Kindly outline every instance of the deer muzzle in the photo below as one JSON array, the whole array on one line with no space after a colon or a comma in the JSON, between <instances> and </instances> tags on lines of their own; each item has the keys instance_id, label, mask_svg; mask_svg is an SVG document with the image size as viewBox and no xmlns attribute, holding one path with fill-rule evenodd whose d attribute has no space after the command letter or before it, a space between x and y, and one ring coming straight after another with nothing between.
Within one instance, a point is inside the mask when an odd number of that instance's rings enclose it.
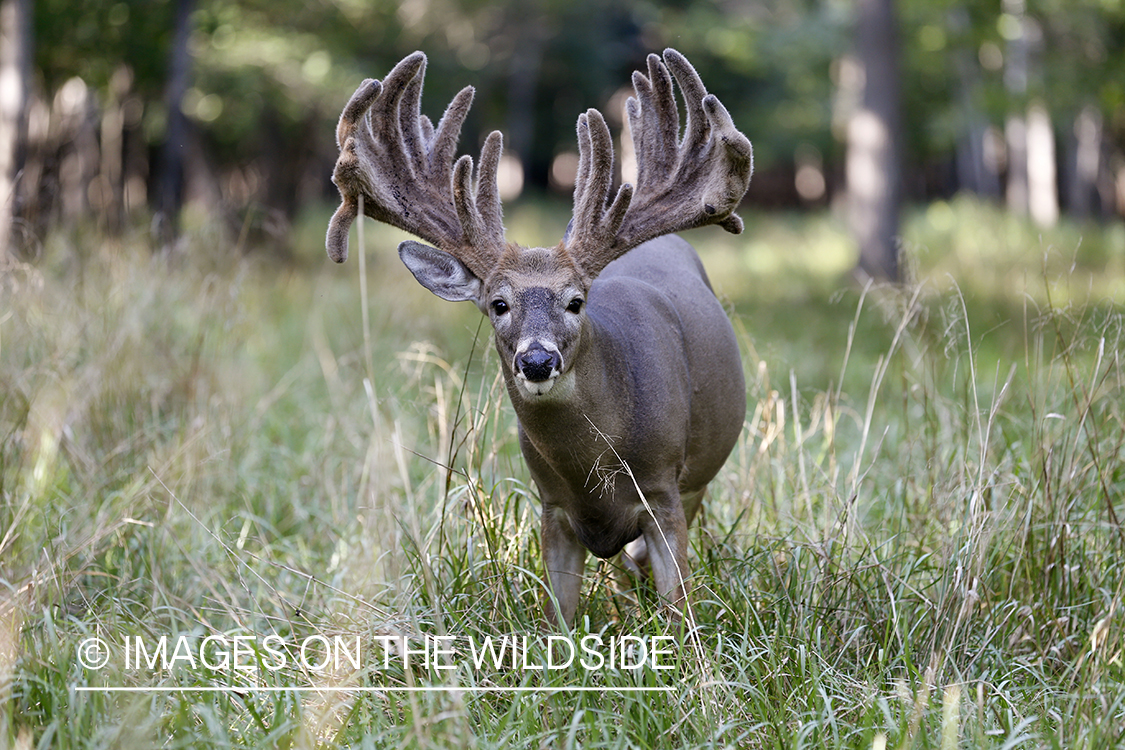
<instances>
[{"instance_id":1,"label":"deer muzzle","mask_svg":"<svg viewBox=\"0 0 1125 750\"><path fill-rule=\"evenodd\" d=\"M558 350L552 351L535 342L523 352L516 357L516 372L532 383L543 383L558 375L562 362Z\"/></svg>"},{"instance_id":2,"label":"deer muzzle","mask_svg":"<svg viewBox=\"0 0 1125 750\"><path fill-rule=\"evenodd\" d=\"M554 346L545 346L539 342L532 342L515 355L513 368L517 382L526 393L533 396L541 396L547 393L553 386L562 369L562 356Z\"/></svg>"}]
</instances>

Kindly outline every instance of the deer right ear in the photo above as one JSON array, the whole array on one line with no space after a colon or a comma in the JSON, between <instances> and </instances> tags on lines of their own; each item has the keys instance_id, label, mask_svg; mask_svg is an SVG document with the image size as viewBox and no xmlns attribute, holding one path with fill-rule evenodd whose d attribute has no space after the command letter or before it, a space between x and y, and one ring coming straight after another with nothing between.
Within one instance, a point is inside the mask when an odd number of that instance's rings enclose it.
<instances>
[{"instance_id":1,"label":"deer right ear","mask_svg":"<svg viewBox=\"0 0 1125 750\"><path fill-rule=\"evenodd\" d=\"M450 301L470 301L477 302L481 292L482 282L466 265L452 255L441 250L413 241L404 241L399 245L398 252L403 262L421 285L443 299Z\"/></svg>"}]
</instances>

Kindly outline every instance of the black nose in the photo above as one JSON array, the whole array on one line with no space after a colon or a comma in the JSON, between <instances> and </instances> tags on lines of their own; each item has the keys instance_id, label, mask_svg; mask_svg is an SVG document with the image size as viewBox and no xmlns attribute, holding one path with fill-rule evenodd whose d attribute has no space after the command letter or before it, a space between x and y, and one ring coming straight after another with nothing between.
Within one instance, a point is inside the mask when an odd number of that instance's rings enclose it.
<instances>
[{"instance_id":1,"label":"black nose","mask_svg":"<svg viewBox=\"0 0 1125 750\"><path fill-rule=\"evenodd\" d=\"M561 358L557 352L549 351L539 345L534 344L516 358L517 367L527 380L533 382L543 382L549 379L552 372L561 366Z\"/></svg>"}]
</instances>

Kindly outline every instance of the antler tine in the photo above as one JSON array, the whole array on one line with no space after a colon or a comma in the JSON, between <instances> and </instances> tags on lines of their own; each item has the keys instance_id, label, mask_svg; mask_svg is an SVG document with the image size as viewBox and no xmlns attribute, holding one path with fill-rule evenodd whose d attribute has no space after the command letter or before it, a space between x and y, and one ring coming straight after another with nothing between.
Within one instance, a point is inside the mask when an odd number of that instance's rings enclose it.
<instances>
[{"instance_id":1,"label":"antler tine","mask_svg":"<svg viewBox=\"0 0 1125 750\"><path fill-rule=\"evenodd\" d=\"M627 101L627 114L638 163L637 189L633 192L623 185L611 207L599 213L590 209L591 193L600 196L603 208L607 203L612 172L612 146L598 144L601 139L608 141L608 132L600 115L596 118L601 127L594 126L593 110L579 118L579 162L572 227L565 242L585 271L593 277L612 260L645 241L666 234L715 223L733 234L741 232L744 224L734 212L747 189L752 172L752 145L735 127L729 114L716 97L708 93L696 71L682 54L667 48L662 59L655 55L648 56L648 76L636 71L632 76L636 96ZM679 133L679 116L672 85L674 77L684 98L687 120L682 140ZM583 160L583 118L590 123L586 151L599 153L599 158ZM614 213L624 204L621 216ZM603 161L608 152L608 167Z\"/></svg>"},{"instance_id":2,"label":"antler tine","mask_svg":"<svg viewBox=\"0 0 1125 750\"><path fill-rule=\"evenodd\" d=\"M336 133L340 152L333 178L343 200L330 222L326 242L329 257L340 263L347 259L348 230L358 214L359 195L364 195L364 214L407 231L458 258L480 277L486 278L505 243L496 175L503 142L499 132L491 133L482 148L481 162L474 181L472 158L466 155L453 162L460 131L473 100L474 88L466 86L453 98L436 127L420 111L426 60L424 53L416 52L400 61L382 82L366 79L345 107Z\"/></svg>"},{"instance_id":3,"label":"antler tine","mask_svg":"<svg viewBox=\"0 0 1125 750\"><path fill-rule=\"evenodd\" d=\"M650 132L640 128L630 128L639 165L644 174L638 173L638 185L647 182L650 174L668 174L675 166L679 134L679 114L673 93L672 76L656 54L649 54L647 60L649 74L647 78L639 71L633 72L632 81L636 97L630 97L626 104L630 119L643 116L644 120L655 125Z\"/></svg>"},{"instance_id":4,"label":"antler tine","mask_svg":"<svg viewBox=\"0 0 1125 750\"><path fill-rule=\"evenodd\" d=\"M569 249L578 248L580 256L587 248L595 248L612 244L627 211L633 194L632 185L624 184L610 203L614 161L612 140L603 116L595 109L590 109L578 118L577 130L579 161L575 184L573 218L565 240Z\"/></svg>"},{"instance_id":5,"label":"antler tine","mask_svg":"<svg viewBox=\"0 0 1125 750\"><path fill-rule=\"evenodd\" d=\"M482 149L481 158L474 187L472 178L473 160L467 155L460 158L454 166L452 184L454 202L467 246L488 248L492 250L504 246L504 235L497 175L502 146L502 133L494 131L487 137ZM486 277L477 272L482 279Z\"/></svg>"},{"instance_id":6,"label":"antler tine","mask_svg":"<svg viewBox=\"0 0 1125 750\"><path fill-rule=\"evenodd\" d=\"M687 119L682 146L696 148L705 146L711 129L709 121L704 112L705 107L704 102L708 97L708 93L698 73L686 58L675 50L669 49L665 51L666 66L670 69L681 90L684 99ZM667 95L672 97L670 88ZM711 97L717 102L717 98Z\"/></svg>"}]
</instances>

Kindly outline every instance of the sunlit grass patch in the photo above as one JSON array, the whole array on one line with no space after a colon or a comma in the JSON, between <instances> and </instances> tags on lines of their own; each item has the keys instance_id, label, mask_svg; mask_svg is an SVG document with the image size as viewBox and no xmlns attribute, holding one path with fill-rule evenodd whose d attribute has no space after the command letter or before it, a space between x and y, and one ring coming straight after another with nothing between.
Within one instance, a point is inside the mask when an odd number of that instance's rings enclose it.
<instances>
[{"instance_id":1,"label":"sunlit grass patch","mask_svg":"<svg viewBox=\"0 0 1125 750\"><path fill-rule=\"evenodd\" d=\"M998 298L1027 296L1039 304L1051 303L1061 306L1091 299L1108 299L1125 305L1125 225L1114 221L1106 225L1082 224L1066 221L1048 230L1036 228L1028 220L967 197L958 197L951 202L939 201L912 213L905 229L905 248L927 275L936 280L948 273L974 294Z\"/></svg>"}]
</instances>

